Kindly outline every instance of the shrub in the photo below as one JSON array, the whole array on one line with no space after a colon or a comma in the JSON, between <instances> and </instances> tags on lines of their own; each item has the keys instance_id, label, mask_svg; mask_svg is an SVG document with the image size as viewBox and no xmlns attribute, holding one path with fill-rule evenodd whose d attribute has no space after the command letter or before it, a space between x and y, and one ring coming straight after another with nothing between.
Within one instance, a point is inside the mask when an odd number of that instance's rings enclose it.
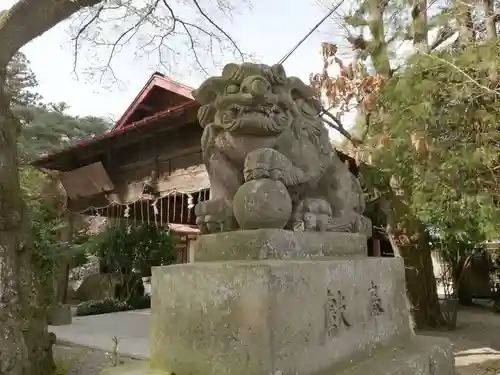
<instances>
[{"instance_id":1,"label":"shrub","mask_svg":"<svg viewBox=\"0 0 500 375\"><path fill-rule=\"evenodd\" d=\"M94 300L81 302L77 307L76 312L76 316L83 316L103 314L124 311L132 310L134 308L126 302L114 299L108 298L107 299L96 301Z\"/></svg>"},{"instance_id":2,"label":"shrub","mask_svg":"<svg viewBox=\"0 0 500 375\"><path fill-rule=\"evenodd\" d=\"M177 238L174 234L148 223L142 223L131 225L123 222L119 222L97 235L91 237L85 245L86 250L91 254L99 258L100 264L106 265L106 270L118 278L120 287L116 297L122 300L127 300L133 295L142 296L144 291L141 279L136 282L137 278L151 275L151 267L172 264L176 259L175 245Z\"/></svg>"},{"instance_id":3,"label":"shrub","mask_svg":"<svg viewBox=\"0 0 500 375\"><path fill-rule=\"evenodd\" d=\"M141 296L133 296L127 300L127 304L133 308L134 309L149 309L151 306L151 297L148 295L145 295Z\"/></svg>"},{"instance_id":4,"label":"shrub","mask_svg":"<svg viewBox=\"0 0 500 375\"><path fill-rule=\"evenodd\" d=\"M141 276L150 276L150 268L154 266L159 266L172 264L176 259L175 245L177 239L175 235L153 225L148 223L141 223L133 225L128 225L122 222L119 222L102 232L90 238L86 246L88 252L98 257L101 263L106 265L110 272L121 274L127 274L135 270L142 271Z\"/></svg>"}]
</instances>

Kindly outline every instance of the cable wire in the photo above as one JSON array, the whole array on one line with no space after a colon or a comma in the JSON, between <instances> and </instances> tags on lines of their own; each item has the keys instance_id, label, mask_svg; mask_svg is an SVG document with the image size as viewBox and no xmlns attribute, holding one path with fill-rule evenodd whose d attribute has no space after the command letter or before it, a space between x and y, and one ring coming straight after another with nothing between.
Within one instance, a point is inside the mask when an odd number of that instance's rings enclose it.
<instances>
[{"instance_id":1,"label":"cable wire","mask_svg":"<svg viewBox=\"0 0 500 375\"><path fill-rule=\"evenodd\" d=\"M279 60L278 64L280 65L284 63L300 46L322 23L328 18L343 4L344 0L341 0L327 13L325 17L321 20L303 37L294 48Z\"/></svg>"}]
</instances>

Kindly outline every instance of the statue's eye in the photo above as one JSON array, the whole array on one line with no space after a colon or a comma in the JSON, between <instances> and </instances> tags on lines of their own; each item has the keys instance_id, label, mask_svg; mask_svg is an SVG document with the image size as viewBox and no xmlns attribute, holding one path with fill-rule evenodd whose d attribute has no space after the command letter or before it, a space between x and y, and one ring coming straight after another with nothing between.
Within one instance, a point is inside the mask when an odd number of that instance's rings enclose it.
<instances>
[{"instance_id":1,"label":"statue's eye","mask_svg":"<svg viewBox=\"0 0 500 375\"><path fill-rule=\"evenodd\" d=\"M229 94L235 94L239 92L240 91L240 87L237 85L231 84L233 85L228 85L226 88L226 93Z\"/></svg>"}]
</instances>

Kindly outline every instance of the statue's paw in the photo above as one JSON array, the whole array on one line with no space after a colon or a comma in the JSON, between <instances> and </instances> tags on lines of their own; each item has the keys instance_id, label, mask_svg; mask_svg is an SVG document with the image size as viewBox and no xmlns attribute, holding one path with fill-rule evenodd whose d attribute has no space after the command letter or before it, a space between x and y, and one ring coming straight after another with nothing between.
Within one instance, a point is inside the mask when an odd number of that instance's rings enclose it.
<instances>
[{"instance_id":1,"label":"statue's paw","mask_svg":"<svg viewBox=\"0 0 500 375\"><path fill-rule=\"evenodd\" d=\"M234 218L231 204L225 200L208 200L197 204L195 208L196 222L202 234L216 233L230 231L234 229Z\"/></svg>"},{"instance_id":2,"label":"statue's paw","mask_svg":"<svg viewBox=\"0 0 500 375\"><path fill-rule=\"evenodd\" d=\"M328 224L332 219L332 209L330 204L326 200L319 198L308 198L299 202L295 207L292 218L293 231L328 231Z\"/></svg>"},{"instance_id":3,"label":"statue's paw","mask_svg":"<svg viewBox=\"0 0 500 375\"><path fill-rule=\"evenodd\" d=\"M332 232L345 232L347 233L354 232L354 222L352 218L353 217L344 217L340 216L342 217L332 217L328 222L326 226L325 231Z\"/></svg>"},{"instance_id":4,"label":"statue's paw","mask_svg":"<svg viewBox=\"0 0 500 375\"><path fill-rule=\"evenodd\" d=\"M267 148L263 148L250 152L246 157L244 169L244 175L245 181L248 181L258 179L271 179L275 181L279 181L284 182L284 174L285 160L287 160L283 155L274 149Z\"/></svg>"},{"instance_id":5,"label":"statue's paw","mask_svg":"<svg viewBox=\"0 0 500 375\"><path fill-rule=\"evenodd\" d=\"M352 212L353 213L342 216L336 217L332 217L329 222L326 230L332 232L339 232L358 233L366 235L367 237L371 237L372 233L372 227L371 220L359 214Z\"/></svg>"},{"instance_id":6,"label":"statue's paw","mask_svg":"<svg viewBox=\"0 0 500 375\"><path fill-rule=\"evenodd\" d=\"M373 226L371 220L363 215L357 214L355 220L353 227L353 232L360 233L366 235L367 237L371 237L373 233Z\"/></svg>"}]
</instances>

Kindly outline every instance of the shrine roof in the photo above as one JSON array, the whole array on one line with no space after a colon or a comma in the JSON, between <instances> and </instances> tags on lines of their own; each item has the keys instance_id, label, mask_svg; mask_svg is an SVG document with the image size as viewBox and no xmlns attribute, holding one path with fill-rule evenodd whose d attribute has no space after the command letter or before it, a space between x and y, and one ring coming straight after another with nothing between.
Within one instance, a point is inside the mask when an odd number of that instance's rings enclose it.
<instances>
[{"instance_id":1,"label":"shrine roof","mask_svg":"<svg viewBox=\"0 0 500 375\"><path fill-rule=\"evenodd\" d=\"M155 108L154 104L163 106L163 108L177 105L183 103L191 102L194 100L191 93L194 90L190 87L175 81L156 71L150 78L114 126L113 130L127 126L137 120L137 113L141 108L144 109L149 106L146 110L157 112L159 107ZM160 92L163 94L159 104L158 102L148 103L148 99L152 99L153 96L159 97Z\"/></svg>"},{"instance_id":2,"label":"shrine roof","mask_svg":"<svg viewBox=\"0 0 500 375\"><path fill-rule=\"evenodd\" d=\"M69 157L76 152L94 149L104 149L112 145L117 138L129 137L129 134L150 132L158 130L165 126L165 120L177 118L187 112L196 112L199 106L194 100L190 100L178 105L174 106L158 112L150 116L145 117L140 120L120 126L116 125L112 130L85 141L80 142L72 146L42 157L34 161L32 165L39 168L56 169L52 166L61 158Z\"/></svg>"}]
</instances>

